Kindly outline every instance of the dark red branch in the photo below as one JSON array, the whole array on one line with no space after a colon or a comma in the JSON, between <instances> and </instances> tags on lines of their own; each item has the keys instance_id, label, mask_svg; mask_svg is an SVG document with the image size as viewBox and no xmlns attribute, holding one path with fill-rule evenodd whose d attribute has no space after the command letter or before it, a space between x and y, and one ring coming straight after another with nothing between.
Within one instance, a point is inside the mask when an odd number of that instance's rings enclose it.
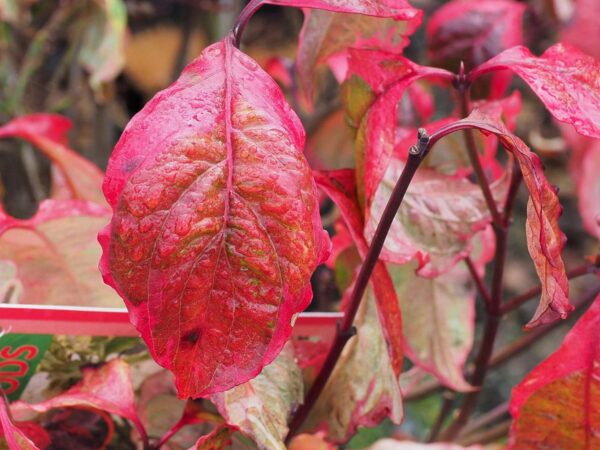
<instances>
[{"instance_id":1,"label":"dark red branch","mask_svg":"<svg viewBox=\"0 0 600 450\"><path fill-rule=\"evenodd\" d=\"M475 284L480 295L488 306L491 302L491 297L489 292L487 288L484 283L483 279L480 277L474 264L470 257L466 257L464 261L467 266L473 280Z\"/></svg>"},{"instance_id":2,"label":"dark red branch","mask_svg":"<svg viewBox=\"0 0 600 450\"><path fill-rule=\"evenodd\" d=\"M250 0L246 6L242 11L239 16L237 21L232 31L233 39L233 44L236 48L240 48L242 36L245 29L248 23L253 16L263 5L263 0Z\"/></svg>"}]
</instances>

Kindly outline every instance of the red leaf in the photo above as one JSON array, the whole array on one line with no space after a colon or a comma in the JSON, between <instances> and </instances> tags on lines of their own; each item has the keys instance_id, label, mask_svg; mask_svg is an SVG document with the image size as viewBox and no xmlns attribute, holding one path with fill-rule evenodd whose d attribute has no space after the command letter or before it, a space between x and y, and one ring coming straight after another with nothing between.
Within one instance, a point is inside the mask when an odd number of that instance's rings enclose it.
<instances>
[{"instance_id":1,"label":"red leaf","mask_svg":"<svg viewBox=\"0 0 600 450\"><path fill-rule=\"evenodd\" d=\"M522 44L522 17L527 5L511 0L454 0L445 4L433 14L427 24L426 33L428 44L429 55L436 64L444 64L449 67L453 65L458 69L458 63L463 60L467 68L475 67L508 48Z\"/></svg>"},{"instance_id":2,"label":"red leaf","mask_svg":"<svg viewBox=\"0 0 600 450\"><path fill-rule=\"evenodd\" d=\"M6 400L4 396L0 394L0 444L5 443L7 444L9 450L40 450L25 434L19 427L14 425L11 419Z\"/></svg>"},{"instance_id":3,"label":"red leaf","mask_svg":"<svg viewBox=\"0 0 600 450\"><path fill-rule=\"evenodd\" d=\"M44 413L54 408L77 407L87 407L118 415L130 420L136 427L139 433L144 437L146 433L138 418L135 405L135 398L132 385L130 367L124 360L114 359L98 368L83 368L83 380L65 392L45 401L35 404L29 404L22 401L17 401L11 405L11 410L16 414L28 411L34 411L40 413Z\"/></svg>"},{"instance_id":4,"label":"red leaf","mask_svg":"<svg viewBox=\"0 0 600 450\"><path fill-rule=\"evenodd\" d=\"M66 146L67 139L66 134L71 127L71 121L61 116L53 114L32 114L19 117L0 127L0 138L18 138L26 140L35 146L59 168L66 184L71 193L72 198L93 201L104 206L106 203L101 191L102 177L102 172L90 162Z\"/></svg>"},{"instance_id":5,"label":"red leaf","mask_svg":"<svg viewBox=\"0 0 600 450\"><path fill-rule=\"evenodd\" d=\"M98 262L101 252L100 246L94 239L97 233L108 221L108 209L94 203L77 200L54 201L47 200L42 202L36 215L30 219L22 220L11 217L0 211L0 262L8 261L15 266L19 281L24 289L19 303L32 304L118 307L122 305L122 301L109 287L104 284L98 271Z\"/></svg>"},{"instance_id":6,"label":"red leaf","mask_svg":"<svg viewBox=\"0 0 600 450\"><path fill-rule=\"evenodd\" d=\"M106 282L116 288L126 301L131 317L158 363L174 372L180 398L204 396L230 388L256 376L262 368L274 359L290 335L292 316L306 308L311 299L310 277L316 266L327 258L330 244L320 220L315 185L302 152L305 132L274 81L226 38L206 49L172 86L158 94L133 118L115 148L107 170L104 191L114 211L112 222L99 236L104 249L101 266Z\"/></svg>"},{"instance_id":7,"label":"red leaf","mask_svg":"<svg viewBox=\"0 0 600 450\"><path fill-rule=\"evenodd\" d=\"M560 121L572 124L579 133L591 137L600 138L600 62L573 47L561 44L556 44L545 51L541 57L534 56L527 48L519 46L506 50L490 60L474 69L468 76L471 82L485 73L502 69L508 69L521 77L538 96L555 118Z\"/></svg>"},{"instance_id":8,"label":"red leaf","mask_svg":"<svg viewBox=\"0 0 600 450\"><path fill-rule=\"evenodd\" d=\"M209 434L208 434L199 438L195 445L188 450L221 450L227 448L232 443L231 439L232 429L225 425L214 428Z\"/></svg>"},{"instance_id":9,"label":"red leaf","mask_svg":"<svg viewBox=\"0 0 600 450\"><path fill-rule=\"evenodd\" d=\"M550 184L544 175L541 161L519 138L509 132L500 119L501 111L497 103L489 103L479 109L476 109L461 123L497 135L504 147L515 156L530 194L528 205L526 229L528 248L542 285L542 293L539 305L533 317L525 328L530 328L553 321L560 317L564 319L573 308L569 303L568 295L569 287L561 254L565 242L565 238L559 227L558 220L562 212L557 193L557 189Z\"/></svg>"},{"instance_id":10,"label":"red leaf","mask_svg":"<svg viewBox=\"0 0 600 450\"><path fill-rule=\"evenodd\" d=\"M371 88L377 98L362 119L357 140L357 177L360 203L368 206L386 170L396 142L396 135L397 125L400 121L397 105L402 99L409 86L416 81L425 77L449 80L454 76L442 69L420 66L401 56L380 51L362 50L351 50L349 61L349 74L355 75L363 79Z\"/></svg>"},{"instance_id":11,"label":"red leaf","mask_svg":"<svg viewBox=\"0 0 600 450\"><path fill-rule=\"evenodd\" d=\"M545 448L552 449L589 449L600 448L600 367L600 295L567 335L558 350L540 364L513 390L510 406L510 412L513 418L508 448L522 450Z\"/></svg>"},{"instance_id":12,"label":"red leaf","mask_svg":"<svg viewBox=\"0 0 600 450\"><path fill-rule=\"evenodd\" d=\"M402 317L391 278L383 262L378 262L375 267L371 276L371 282L374 292L380 321L394 371L398 376L401 370L403 356L402 347ZM337 205L352 237L361 257L365 258L369 247L363 235L363 219L358 206L358 201L356 197L356 186L354 170L341 170L315 173L315 179L318 184Z\"/></svg>"}]
</instances>

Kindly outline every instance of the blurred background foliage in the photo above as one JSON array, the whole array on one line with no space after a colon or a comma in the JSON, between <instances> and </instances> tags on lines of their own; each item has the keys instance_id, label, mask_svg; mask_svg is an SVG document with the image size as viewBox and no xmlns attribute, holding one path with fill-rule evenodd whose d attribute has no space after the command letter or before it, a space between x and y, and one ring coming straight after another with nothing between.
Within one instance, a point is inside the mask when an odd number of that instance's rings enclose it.
<instances>
[{"instance_id":1,"label":"blurred background foliage","mask_svg":"<svg viewBox=\"0 0 600 450\"><path fill-rule=\"evenodd\" d=\"M0 125L19 115L35 112L56 112L71 118L70 146L104 170L113 147L130 118L157 92L175 80L185 64L198 55L204 47L221 38L230 30L245 2L241 0L0 0ZM569 151L550 116L522 83L515 81L515 86L523 92L523 111L516 131L543 157L549 179L561 187L561 202L566 207L560 223L569 240L564 254L567 267L581 264L581 257L596 245L583 230L577 207L574 184L568 173ZM305 124L308 136L307 155L313 167L327 169L353 166L352 135L345 122L338 95L339 88L331 74L322 81L314 108L308 108L288 89L290 101ZM51 175L49 161L25 142L4 139L0 143L0 196L8 214L23 218L33 216L40 201L48 196ZM302 12L297 9L265 6L252 20L244 36L243 48L281 82L289 75L303 18ZM573 321L574 316L548 338L490 374L480 406L482 412L499 406L497 421L506 416L506 403L512 386L556 346ZM536 55L556 41L573 11L573 0L528 0L523 26L526 43ZM349 444L349 448L361 448L383 435L406 432L424 438L435 418L441 401L440 390L415 396L407 407L407 419L399 431L386 423L374 430L363 431ZM537 279L526 249L524 231L526 197L522 191L512 232L506 276L506 296L512 296L536 285ZM316 273L314 281L315 299L311 308L318 310L336 310L340 297L339 287L348 276L341 267L335 272L322 266ZM507 319L497 345L502 347L521 335L520 327L531 316L533 304L512 313ZM423 64L427 64L425 34L422 26L412 38L405 55ZM441 0L412 0L413 5L425 10L425 18L445 2ZM326 201L322 206L324 221L330 232L338 215L332 204ZM441 110L450 108L448 95L436 92L436 106ZM574 297L585 291L587 286L585 278L573 282ZM457 71L456 62L448 62L448 69Z\"/></svg>"}]
</instances>

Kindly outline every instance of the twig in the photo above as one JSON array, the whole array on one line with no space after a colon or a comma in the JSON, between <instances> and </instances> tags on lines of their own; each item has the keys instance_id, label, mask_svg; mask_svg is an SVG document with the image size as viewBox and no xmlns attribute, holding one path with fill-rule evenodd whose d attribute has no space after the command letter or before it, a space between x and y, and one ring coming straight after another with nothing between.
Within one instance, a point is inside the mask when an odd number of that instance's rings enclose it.
<instances>
[{"instance_id":1,"label":"twig","mask_svg":"<svg viewBox=\"0 0 600 450\"><path fill-rule=\"evenodd\" d=\"M470 434L472 434L494 422L504 415L508 414L509 408L509 401L506 401L476 418L468 423L463 429L459 435L459 441L461 438L465 438Z\"/></svg>"},{"instance_id":2,"label":"twig","mask_svg":"<svg viewBox=\"0 0 600 450\"><path fill-rule=\"evenodd\" d=\"M383 245L393 221L411 181L419 166L429 149L429 138L424 130L420 129L418 136L418 145L410 148L408 160L392 193L381 218L364 261L360 269L349 300L347 309L342 320L324 363L308 393L303 404L298 410L292 419L287 437L286 442L298 431L312 409L325 386L341 354L346 343L354 333L353 322L362 300L372 272L377 262Z\"/></svg>"},{"instance_id":3,"label":"twig","mask_svg":"<svg viewBox=\"0 0 600 450\"><path fill-rule=\"evenodd\" d=\"M443 393L444 402L443 402L438 415L434 424L433 424L428 437L427 442L433 442L442 429L444 425L446 420L449 416L453 409L455 399L456 395L453 391L448 390Z\"/></svg>"},{"instance_id":4,"label":"twig","mask_svg":"<svg viewBox=\"0 0 600 450\"><path fill-rule=\"evenodd\" d=\"M501 314L505 314L518 308L530 300L536 298L542 293L542 286L537 286L505 302L501 307ZM566 276L570 280L589 274L594 274L598 273L599 269L596 265L585 264L566 272Z\"/></svg>"}]
</instances>

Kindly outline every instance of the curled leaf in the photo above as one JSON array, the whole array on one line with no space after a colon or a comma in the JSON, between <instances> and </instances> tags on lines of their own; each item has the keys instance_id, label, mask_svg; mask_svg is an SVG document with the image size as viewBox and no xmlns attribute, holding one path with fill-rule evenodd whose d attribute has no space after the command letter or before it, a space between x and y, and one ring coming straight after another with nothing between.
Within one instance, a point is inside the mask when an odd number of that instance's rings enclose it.
<instances>
[{"instance_id":1,"label":"curled leaf","mask_svg":"<svg viewBox=\"0 0 600 450\"><path fill-rule=\"evenodd\" d=\"M19 302L25 304L119 307L123 304L119 297L103 283L97 267L101 251L100 247L93 237L108 222L108 210L94 203L74 200L62 201L47 200L41 203L38 211L33 218L25 220L15 219L0 211L0 261L8 261L16 267L17 275L22 291Z\"/></svg>"},{"instance_id":2,"label":"curled leaf","mask_svg":"<svg viewBox=\"0 0 600 450\"><path fill-rule=\"evenodd\" d=\"M292 413L303 402L303 381L301 371L295 360L292 345L288 344L284 348L275 361L265 367L259 375L252 380L227 391L213 395L211 399L225 419L227 424L238 429L253 440L261 450L286 450L285 445L283 441L288 431L287 425Z\"/></svg>"},{"instance_id":3,"label":"curled leaf","mask_svg":"<svg viewBox=\"0 0 600 450\"><path fill-rule=\"evenodd\" d=\"M484 74L493 71L507 69L521 77L537 95L554 117L560 121L572 124L580 134L600 139L600 62L569 45L556 44L549 48L539 57L534 56L526 47L519 46L508 49L471 71L468 76L469 80L474 80Z\"/></svg>"},{"instance_id":4,"label":"curled leaf","mask_svg":"<svg viewBox=\"0 0 600 450\"><path fill-rule=\"evenodd\" d=\"M528 450L540 449L540 444L549 449L594 449L600 446L600 377L600 295L567 335L558 350L535 368L512 392L510 410L513 420L509 440L509 449Z\"/></svg>"},{"instance_id":5,"label":"curled leaf","mask_svg":"<svg viewBox=\"0 0 600 450\"><path fill-rule=\"evenodd\" d=\"M315 184L302 152L305 132L276 83L250 58L242 53L227 38L205 50L171 87L157 94L130 123L115 148L106 173L104 192L113 209L113 221L99 236L104 249L101 267L106 282L116 288L126 301L132 322L137 326L156 361L174 373L180 398L204 396L230 388L251 379L276 357L291 333L292 317L307 306L312 296L309 279L316 266L327 258L330 243L320 221Z\"/></svg>"},{"instance_id":6,"label":"curled leaf","mask_svg":"<svg viewBox=\"0 0 600 450\"><path fill-rule=\"evenodd\" d=\"M553 321L560 317L564 319L573 308L569 303L569 286L561 253L565 243L565 238L559 227L558 220L562 212L557 193L557 189L549 183L544 174L542 164L539 157L530 151L523 141L508 131L500 119L500 109L497 104L489 104L478 109L474 109L467 119L463 119L462 123L467 127L477 128L486 133L494 133L506 149L513 154L518 163L530 195L527 210L526 232L528 249L533 261L542 285L542 292L540 302L534 316L526 326L528 328Z\"/></svg>"}]
</instances>

